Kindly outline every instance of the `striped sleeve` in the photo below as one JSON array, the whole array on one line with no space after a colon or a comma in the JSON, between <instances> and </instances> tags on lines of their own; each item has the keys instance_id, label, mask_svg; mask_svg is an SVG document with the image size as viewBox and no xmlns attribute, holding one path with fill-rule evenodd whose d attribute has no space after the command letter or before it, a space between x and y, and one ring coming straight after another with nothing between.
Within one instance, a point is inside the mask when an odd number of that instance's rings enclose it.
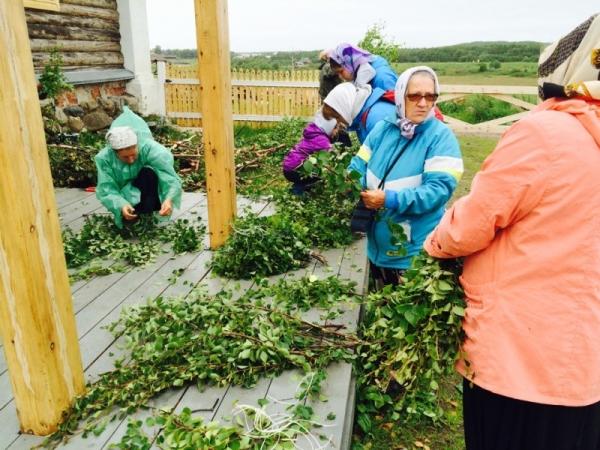
<instances>
[{"instance_id":1,"label":"striped sleeve","mask_svg":"<svg viewBox=\"0 0 600 450\"><path fill-rule=\"evenodd\" d=\"M461 157L451 156L433 156L425 161L424 169L424 173L437 172L441 172L449 174L454 177L457 183L459 182L464 171L463 161Z\"/></svg>"},{"instance_id":2,"label":"striped sleeve","mask_svg":"<svg viewBox=\"0 0 600 450\"><path fill-rule=\"evenodd\" d=\"M352 159L347 170L350 172L355 171L362 175L362 183L364 188L366 182L365 177L367 169L367 163L370 161L373 151L379 143L382 135L383 123L378 123L367 137L357 153Z\"/></svg>"},{"instance_id":3,"label":"striped sleeve","mask_svg":"<svg viewBox=\"0 0 600 450\"><path fill-rule=\"evenodd\" d=\"M463 164L458 142L451 131L448 129L434 140L429 148L423 170L422 183L419 187L401 189L400 191L385 190L385 208L393 209L400 213L421 214L433 211L443 206L451 197L463 172Z\"/></svg>"}]
</instances>

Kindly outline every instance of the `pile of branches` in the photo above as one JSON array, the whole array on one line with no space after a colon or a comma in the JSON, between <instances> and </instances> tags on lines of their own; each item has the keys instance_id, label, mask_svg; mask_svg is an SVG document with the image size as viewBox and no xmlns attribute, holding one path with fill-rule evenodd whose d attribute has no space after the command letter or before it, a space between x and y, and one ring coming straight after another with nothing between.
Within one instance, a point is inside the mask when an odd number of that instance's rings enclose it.
<instances>
[{"instance_id":1,"label":"pile of branches","mask_svg":"<svg viewBox=\"0 0 600 450\"><path fill-rule=\"evenodd\" d=\"M355 177L348 175L346 169L352 154L342 149L336 149L329 152L318 152L306 161L303 168L306 175L319 179L305 196L298 197L286 192L276 196L277 212L270 217L259 217L252 213L235 221L232 233L224 245L215 252L213 259L213 270L220 275L232 278L249 278L279 274L302 267L308 263L312 247L320 249L342 247L351 243L355 238L350 229L350 217L359 192Z\"/></svg>"},{"instance_id":2,"label":"pile of branches","mask_svg":"<svg viewBox=\"0 0 600 450\"><path fill-rule=\"evenodd\" d=\"M109 420L127 415L146 405L151 398L168 389L188 384L224 386L230 384L246 387L254 386L260 377L276 376L288 369L297 369L311 376L310 386L305 387L306 394L318 394L325 367L333 362L354 360L354 350L360 342L354 335L342 333L337 326L330 326L303 320L297 311L317 304L330 309L340 301L358 301L353 284L332 278L321 280L305 278L291 282L283 282L270 286L264 281L258 287L239 298L233 298L232 292L222 292L216 295L209 295L201 289L196 289L186 298L158 298L143 305L124 310L119 320L108 327L116 338L123 342L128 353L124 359L118 361L114 370L101 375L64 415L64 421L57 432L46 441L46 445L53 446L67 439L71 434L79 432L100 434ZM300 414L307 420L312 414L300 403L292 414ZM314 293L339 292L339 297L314 298ZM299 293L296 299L286 296L291 291ZM313 289L307 289L306 284L313 285ZM174 424L179 421L174 415ZM201 423L194 423L201 428Z\"/></svg>"},{"instance_id":3,"label":"pile of branches","mask_svg":"<svg viewBox=\"0 0 600 450\"><path fill-rule=\"evenodd\" d=\"M169 248L176 254L195 251L201 249L206 230L205 226L198 217L194 222L187 219L179 219L173 222L158 223L159 219L153 215L141 215L139 220L120 229L115 224L111 215L92 215L87 217L81 230L77 233L67 227L62 234L64 250L67 266L71 271L71 281L86 279L93 275L105 275L126 270L132 266L142 266L154 261L159 253Z\"/></svg>"},{"instance_id":4,"label":"pile of branches","mask_svg":"<svg viewBox=\"0 0 600 450\"><path fill-rule=\"evenodd\" d=\"M127 415L147 405L151 398L168 389L189 384L254 386L261 377L276 376L289 369L298 369L309 377L284 418L269 417L262 406L241 405L242 421L227 425L206 422L186 411L178 415L169 410L155 411L155 416L147 425L157 425L164 431L158 442L164 448L241 448L258 449L274 445L292 449L294 440L319 425L314 421L312 409L303 402L306 397L319 398L327 366L336 361L354 363L357 376L357 422L364 432L372 432L372 417L384 415L391 420L441 419L444 407L439 396L440 382L452 370L462 339L460 322L464 314L463 294L457 281L458 265L444 266L422 254L415 258L412 267L405 273L405 284L370 294L365 301L365 318L357 336L334 324L340 303L361 301L352 284L333 277L321 280L311 276L293 281L282 280L272 285L262 279L254 289L237 298L230 291L211 296L198 288L187 298L159 298L125 311L109 329L125 346L128 354L116 363L116 369L100 376L65 414L65 421L45 445L53 446L77 432L100 434L110 420ZM145 435L141 423L133 421L118 448L130 448L133 443L152 443L153 439ZM320 308L329 325L302 320L300 313L314 307Z\"/></svg>"}]
</instances>

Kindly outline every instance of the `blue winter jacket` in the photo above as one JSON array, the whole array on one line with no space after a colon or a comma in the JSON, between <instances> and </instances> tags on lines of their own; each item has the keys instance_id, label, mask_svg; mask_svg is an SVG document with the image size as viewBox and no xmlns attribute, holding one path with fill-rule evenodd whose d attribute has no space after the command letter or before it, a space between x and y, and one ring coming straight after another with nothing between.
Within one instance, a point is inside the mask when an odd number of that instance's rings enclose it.
<instances>
[{"instance_id":1,"label":"blue winter jacket","mask_svg":"<svg viewBox=\"0 0 600 450\"><path fill-rule=\"evenodd\" d=\"M411 258L419 253L427 236L439 222L445 210L445 205L452 195L463 172L463 164L459 145L452 131L440 121L434 118L430 118L415 128L415 135L389 173L384 183L385 199L385 207L379 210L375 221L367 235L368 239L368 257L378 267L404 269L409 267ZM401 134L395 122L397 117L393 115L376 124L349 165L349 170L360 172L363 189L377 189L381 179L389 165L407 141ZM391 244L391 233L387 223L388 219L401 224L408 238L406 246L407 255L403 257L394 255L399 249Z\"/></svg>"},{"instance_id":2,"label":"blue winter jacket","mask_svg":"<svg viewBox=\"0 0 600 450\"><path fill-rule=\"evenodd\" d=\"M350 131L355 131L360 142L363 143L369 133L379 121L394 114L395 112L395 104L381 98L386 91L380 88L375 88L372 92L348 129Z\"/></svg>"},{"instance_id":3,"label":"blue winter jacket","mask_svg":"<svg viewBox=\"0 0 600 450\"><path fill-rule=\"evenodd\" d=\"M370 82L373 88L379 88L385 91L395 89L398 76L386 59L375 54L373 58L369 63L376 71L375 77Z\"/></svg>"}]
</instances>

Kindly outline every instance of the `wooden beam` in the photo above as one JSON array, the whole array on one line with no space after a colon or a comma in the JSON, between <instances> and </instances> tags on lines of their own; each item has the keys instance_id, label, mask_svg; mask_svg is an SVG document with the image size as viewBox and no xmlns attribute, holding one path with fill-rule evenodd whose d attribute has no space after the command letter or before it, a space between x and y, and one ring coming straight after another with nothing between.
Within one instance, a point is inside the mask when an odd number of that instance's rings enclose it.
<instances>
[{"instance_id":1,"label":"wooden beam","mask_svg":"<svg viewBox=\"0 0 600 450\"><path fill-rule=\"evenodd\" d=\"M23 5L27 8L55 11L60 11L59 0L23 0Z\"/></svg>"},{"instance_id":2,"label":"wooden beam","mask_svg":"<svg viewBox=\"0 0 600 450\"><path fill-rule=\"evenodd\" d=\"M117 21L94 18L73 16L73 15L58 14L39 11L26 10L26 16L29 29L31 29L32 25L37 25L73 27L96 30L104 30L110 32L119 37L119 22ZM97 38L91 35L92 40Z\"/></svg>"},{"instance_id":3,"label":"wooden beam","mask_svg":"<svg viewBox=\"0 0 600 450\"><path fill-rule=\"evenodd\" d=\"M195 9L200 87L200 105L203 118L203 135L205 154L210 242L211 249L219 248L226 240L230 233L232 221L236 214L236 198L233 129L231 93L230 59L227 0L195 0Z\"/></svg>"},{"instance_id":4,"label":"wooden beam","mask_svg":"<svg viewBox=\"0 0 600 450\"><path fill-rule=\"evenodd\" d=\"M538 105L531 103L527 101L516 98L511 95L503 94L487 94L492 97L506 102L516 106L527 110L531 110Z\"/></svg>"},{"instance_id":5,"label":"wooden beam","mask_svg":"<svg viewBox=\"0 0 600 450\"><path fill-rule=\"evenodd\" d=\"M53 49L57 49L61 52L79 52L83 53L88 52L120 52L121 48L119 42L103 41L75 40L65 40L57 39L52 41L44 39L31 39L30 42L32 52L45 52L50 53Z\"/></svg>"},{"instance_id":6,"label":"wooden beam","mask_svg":"<svg viewBox=\"0 0 600 450\"><path fill-rule=\"evenodd\" d=\"M119 67L123 67L124 59L122 53L118 52L61 52L63 69L80 66L97 67L102 66ZM37 53L33 54L32 59L36 67L42 67L50 61L50 53Z\"/></svg>"},{"instance_id":7,"label":"wooden beam","mask_svg":"<svg viewBox=\"0 0 600 450\"><path fill-rule=\"evenodd\" d=\"M62 418L61 414L84 389L84 381L69 283L64 256L42 120L36 87L23 5L14 1L0 1L0 132L0 261L0 329L2 333L5 354L22 431L43 435L55 431Z\"/></svg>"}]
</instances>

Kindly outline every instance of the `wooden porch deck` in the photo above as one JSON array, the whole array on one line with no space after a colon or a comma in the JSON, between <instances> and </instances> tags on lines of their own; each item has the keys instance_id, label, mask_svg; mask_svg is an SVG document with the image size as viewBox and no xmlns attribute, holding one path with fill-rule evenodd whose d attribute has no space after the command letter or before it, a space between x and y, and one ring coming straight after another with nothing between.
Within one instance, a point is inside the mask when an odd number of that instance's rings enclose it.
<instances>
[{"instance_id":1,"label":"wooden porch deck","mask_svg":"<svg viewBox=\"0 0 600 450\"><path fill-rule=\"evenodd\" d=\"M211 251L202 251L175 256L164 252L151 264L122 273L116 273L72 284L73 302L86 380L94 380L98 375L113 368L113 361L121 352L111 334L103 328L117 319L122 308L161 296L186 296L196 285L205 285L212 294L237 282L212 276L210 268ZM268 412L282 412L282 404L272 400L291 401L301 377L298 372L289 371L274 379L264 378L251 390L233 386L208 388L201 393L195 385L168 391L153 400L153 406L174 408L178 411L188 407L207 420L226 421L236 403L243 403L255 406L260 398L272 399L266 408ZM354 383L349 364L334 364L328 368L328 376L322 391L328 402L316 402L312 405L317 417L328 426L317 431L331 438L328 449L348 449L350 445L354 411ZM356 282L358 291L365 292L366 256L365 241L359 241L343 249L333 249L323 253L328 262L326 267L317 262L304 269L283 275L287 277L296 277L311 273L320 276L336 275ZM43 438L19 433L19 425L3 351L0 357L0 448L25 449L40 444ZM56 189L56 196L62 225L77 230L83 225L85 215L106 212L91 193L75 189ZM102 435L85 438L75 436L61 448L84 449L105 449L119 441L126 431L129 418L145 418L151 413L139 410L134 416L109 423ZM185 193L181 209L175 211L174 218L200 216L206 224L207 211L205 194ZM352 331L356 328L359 312L357 305L345 305L345 313L335 321L343 323ZM274 210L266 203L254 203L240 196L237 209L241 215L246 206L255 213L268 214ZM313 448L308 440L301 438L297 444L298 448L305 449ZM172 278L173 270L183 270L182 274L173 282ZM318 311L309 311L306 316L315 320L318 316ZM249 289L252 282L242 281L240 289ZM145 429L151 435L156 436L160 429ZM336 415L334 420L324 420L329 413Z\"/></svg>"}]
</instances>

